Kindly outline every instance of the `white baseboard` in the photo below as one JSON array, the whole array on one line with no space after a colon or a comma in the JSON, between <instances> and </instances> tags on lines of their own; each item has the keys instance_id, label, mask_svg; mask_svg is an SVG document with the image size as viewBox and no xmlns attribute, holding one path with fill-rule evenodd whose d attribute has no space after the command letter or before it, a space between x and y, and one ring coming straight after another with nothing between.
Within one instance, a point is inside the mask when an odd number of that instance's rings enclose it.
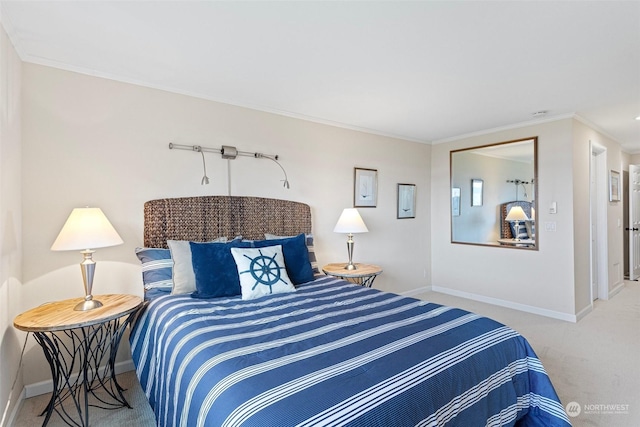
<instances>
[{"instance_id":1,"label":"white baseboard","mask_svg":"<svg viewBox=\"0 0 640 427\"><path fill-rule=\"evenodd\" d=\"M588 314L593 310L593 304L590 304L590 305L579 311L576 315L576 321L578 321L585 317Z\"/></svg>"},{"instance_id":2,"label":"white baseboard","mask_svg":"<svg viewBox=\"0 0 640 427\"><path fill-rule=\"evenodd\" d=\"M52 392L53 388L53 380L47 380L41 382L25 385L22 395L26 396L23 398L28 398ZM116 363L114 366L115 373L118 374L130 371L135 370L135 367L131 358L125 361ZM72 379L73 378L77 377L77 373ZM103 370L103 367L99 368Z\"/></svg>"},{"instance_id":3,"label":"white baseboard","mask_svg":"<svg viewBox=\"0 0 640 427\"><path fill-rule=\"evenodd\" d=\"M610 290L608 295L608 299L610 299L617 294L624 288L625 284L626 283L622 282L614 286L614 288Z\"/></svg>"},{"instance_id":4,"label":"white baseboard","mask_svg":"<svg viewBox=\"0 0 640 427\"><path fill-rule=\"evenodd\" d=\"M555 311L513 302L499 299L446 288L437 286L432 286L432 291L468 299L521 311L543 316L576 323L578 319L576 315Z\"/></svg>"},{"instance_id":5,"label":"white baseboard","mask_svg":"<svg viewBox=\"0 0 640 427\"><path fill-rule=\"evenodd\" d=\"M19 395L11 413L9 416L6 424L0 424L4 427L5 426L9 427L13 426L21 408L22 408L26 393L24 387L22 391ZM3 415L3 422L4 420L4 414ZM7 405L8 406L9 402Z\"/></svg>"},{"instance_id":6,"label":"white baseboard","mask_svg":"<svg viewBox=\"0 0 640 427\"><path fill-rule=\"evenodd\" d=\"M408 291L402 292L400 295L404 296L413 297L413 296L432 291L432 287L430 286L425 286L423 287L418 288Z\"/></svg>"}]
</instances>

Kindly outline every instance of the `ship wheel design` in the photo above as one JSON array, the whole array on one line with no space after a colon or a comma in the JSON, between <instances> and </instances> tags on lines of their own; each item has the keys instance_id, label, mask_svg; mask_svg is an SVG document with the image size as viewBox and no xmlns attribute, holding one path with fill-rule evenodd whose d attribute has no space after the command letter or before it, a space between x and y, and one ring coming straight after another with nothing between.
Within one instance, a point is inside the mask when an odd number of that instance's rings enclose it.
<instances>
[{"instance_id":1,"label":"ship wheel design","mask_svg":"<svg viewBox=\"0 0 640 427\"><path fill-rule=\"evenodd\" d=\"M287 283L281 276L281 271L285 267L280 266L275 259L276 253L271 257L263 255L261 250L259 250L260 255L254 258L244 255L247 259L251 260L249 269L239 273L243 274L249 273L256 282L251 289L253 290L260 285L269 286L269 293L272 293L272 287L281 281L286 284Z\"/></svg>"}]
</instances>

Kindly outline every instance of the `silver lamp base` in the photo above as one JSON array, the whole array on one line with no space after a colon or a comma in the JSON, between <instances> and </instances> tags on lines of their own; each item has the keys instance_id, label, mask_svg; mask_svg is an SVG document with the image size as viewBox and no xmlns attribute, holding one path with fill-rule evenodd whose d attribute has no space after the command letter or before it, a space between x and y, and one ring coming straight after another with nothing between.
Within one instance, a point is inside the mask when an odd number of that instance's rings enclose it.
<instances>
[{"instance_id":1,"label":"silver lamp base","mask_svg":"<svg viewBox=\"0 0 640 427\"><path fill-rule=\"evenodd\" d=\"M90 299L81 302L74 307L75 312L76 311L86 311L98 308L104 306L101 302L97 300Z\"/></svg>"},{"instance_id":2,"label":"silver lamp base","mask_svg":"<svg viewBox=\"0 0 640 427\"><path fill-rule=\"evenodd\" d=\"M347 242L348 254L349 259L348 263L344 268L347 270L355 270L357 269L355 264L353 263L352 259L354 242L353 239L353 235L352 233L348 233L348 238Z\"/></svg>"},{"instance_id":3,"label":"silver lamp base","mask_svg":"<svg viewBox=\"0 0 640 427\"><path fill-rule=\"evenodd\" d=\"M516 220L514 225L516 232L516 236L513 237L513 241L520 241L521 239L519 238L520 232L520 225L518 220Z\"/></svg>"},{"instance_id":4,"label":"silver lamp base","mask_svg":"<svg viewBox=\"0 0 640 427\"><path fill-rule=\"evenodd\" d=\"M93 250L88 249L81 252L84 258L82 263L80 265L82 273L85 292L84 301L81 302L74 307L74 311L87 311L104 306L101 302L93 299L92 292L92 288L96 262L92 258Z\"/></svg>"}]
</instances>

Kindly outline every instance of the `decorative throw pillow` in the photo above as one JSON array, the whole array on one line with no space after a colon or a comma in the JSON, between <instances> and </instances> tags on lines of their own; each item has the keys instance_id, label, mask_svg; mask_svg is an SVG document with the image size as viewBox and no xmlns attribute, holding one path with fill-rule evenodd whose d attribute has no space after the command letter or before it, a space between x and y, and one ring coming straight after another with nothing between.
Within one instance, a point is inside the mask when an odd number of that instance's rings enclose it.
<instances>
[{"instance_id":1,"label":"decorative throw pillow","mask_svg":"<svg viewBox=\"0 0 640 427\"><path fill-rule=\"evenodd\" d=\"M309 260L314 274L320 274L319 267L317 261L314 248L314 238L312 233L308 233L310 234L305 234L306 244L308 252ZM265 233L265 239L270 240L287 238L291 238L296 236L278 236L273 234Z\"/></svg>"},{"instance_id":2,"label":"decorative throw pillow","mask_svg":"<svg viewBox=\"0 0 640 427\"><path fill-rule=\"evenodd\" d=\"M173 260L173 283L172 294L181 294L194 292L196 289L196 283L192 260L190 241L168 240L167 243L171 252L171 256ZM220 237L208 243L217 244L226 243L227 237Z\"/></svg>"},{"instance_id":3,"label":"decorative throw pillow","mask_svg":"<svg viewBox=\"0 0 640 427\"><path fill-rule=\"evenodd\" d=\"M269 240L253 241L253 248L259 248L277 245L281 245L288 275L295 286L296 285L314 280L314 274L309 259L309 255L306 244L305 234L302 233L295 237Z\"/></svg>"},{"instance_id":4,"label":"decorative throw pillow","mask_svg":"<svg viewBox=\"0 0 640 427\"><path fill-rule=\"evenodd\" d=\"M535 239L535 221L531 220L527 221L526 222L526 226L527 234L529 239Z\"/></svg>"},{"instance_id":5,"label":"decorative throw pillow","mask_svg":"<svg viewBox=\"0 0 640 427\"><path fill-rule=\"evenodd\" d=\"M231 248L231 252L236 264L240 282L242 297L243 300L253 299L272 294L294 292L295 288L292 283L288 275L283 254L283 250L281 245L258 248Z\"/></svg>"},{"instance_id":6,"label":"decorative throw pillow","mask_svg":"<svg viewBox=\"0 0 640 427\"><path fill-rule=\"evenodd\" d=\"M139 259L142 265L142 273L144 289L146 290L155 288L163 290L170 291L172 287L172 277L173 263L169 249L139 247L135 249L136 255Z\"/></svg>"},{"instance_id":7,"label":"decorative throw pillow","mask_svg":"<svg viewBox=\"0 0 640 427\"><path fill-rule=\"evenodd\" d=\"M190 295L195 298L206 298L227 297L241 294L239 277L234 259L231 253L230 249L234 247L250 248L252 244L236 240L226 243L202 243L190 242L191 253L193 269L195 277L195 291Z\"/></svg>"},{"instance_id":8,"label":"decorative throw pillow","mask_svg":"<svg viewBox=\"0 0 640 427\"><path fill-rule=\"evenodd\" d=\"M513 221L509 221L510 226L512 235L513 236L520 239L528 239L529 237L527 233L527 229L524 221L520 221L519 233L516 237L516 231L515 222Z\"/></svg>"}]
</instances>

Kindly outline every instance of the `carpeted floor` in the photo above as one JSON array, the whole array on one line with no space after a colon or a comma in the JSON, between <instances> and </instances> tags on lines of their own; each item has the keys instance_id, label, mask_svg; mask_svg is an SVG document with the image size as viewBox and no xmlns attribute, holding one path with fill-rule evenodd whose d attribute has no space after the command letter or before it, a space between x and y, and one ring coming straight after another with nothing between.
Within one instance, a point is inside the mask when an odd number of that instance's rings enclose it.
<instances>
[{"instance_id":1,"label":"carpeted floor","mask_svg":"<svg viewBox=\"0 0 640 427\"><path fill-rule=\"evenodd\" d=\"M420 295L421 299L465 309L493 318L515 329L528 339L542 361L564 405L576 402L581 412L570 419L575 427L640 427L640 365L637 358L640 352L640 284L627 281L623 290L609 301L597 301L592 312L576 324L548 318L433 292ZM154 416L133 372L118 375L119 383L127 389L125 395L134 409L103 410L90 407L90 426L112 427L128 425L139 427L155 426ZM42 395L25 400L13 427L31 427L41 424L43 419L38 416L47 403L49 395ZM54 427L67 425L55 413L48 425Z\"/></svg>"},{"instance_id":2,"label":"carpeted floor","mask_svg":"<svg viewBox=\"0 0 640 427\"><path fill-rule=\"evenodd\" d=\"M131 371L118 375L118 382L125 390L124 395L132 407L108 410L93 407L89 408L89 426L119 427L123 426L138 427L151 427L156 425L153 412L142 389L134 371ZM46 394L30 398L25 400L13 427L34 427L42 424L44 417L38 416L46 406L51 395ZM59 415L54 412L47 426L56 427L68 426Z\"/></svg>"},{"instance_id":3,"label":"carpeted floor","mask_svg":"<svg viewBox=\"0 0 640 427\"><path fill-rule=\"evenodd\" d=\"M640 352L640 284L634 281L626 281L624 289L608 301L596 300L593 311L577 323L571 323L432 292L423 294L420 298L434 302L458 307L490 317L507 325L518 331L529 341L541 360L564 406L574 402L580 405L580 413L570 419L574 427L640 427L640 365L638 356Z\"/></svg>"}]
</instances>

